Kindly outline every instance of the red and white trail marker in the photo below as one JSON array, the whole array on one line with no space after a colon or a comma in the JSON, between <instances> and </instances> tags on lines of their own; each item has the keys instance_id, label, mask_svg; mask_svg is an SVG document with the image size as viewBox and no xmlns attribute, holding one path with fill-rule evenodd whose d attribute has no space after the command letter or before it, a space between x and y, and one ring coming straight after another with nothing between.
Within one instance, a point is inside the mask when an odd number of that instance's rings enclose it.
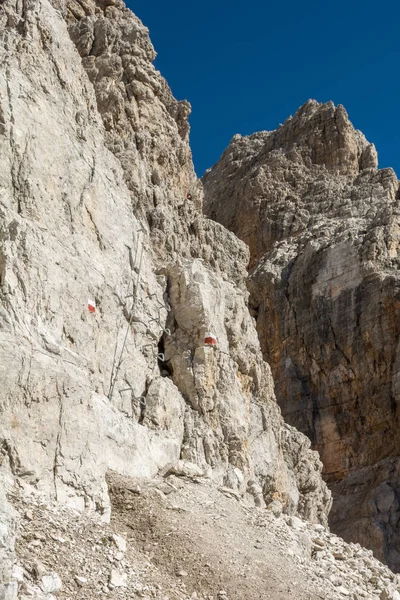
<instances>
[{"instance_id":1,"label":"red and white trail marker","mask_svg":"<svg viewBox=\"0 0 400 600\"><path fill-rule=\"evenodd\" d=\"M214 347L217 345L217 340L216 336L212 333L211 332L207 332L205 335L204 344L205 346L209 346Z\"/></svg>"},{"instance_id":2,"label":"red and white trail marker","mask_svg":"<svg viewBox=\"0 0 400 600\"><path fill-rule=\"evenodd\" d=\"M96 304L94 300L90 299L88 299L88 309L90 313L95 313L96 311Z\"/></svg>"}]
</instances>

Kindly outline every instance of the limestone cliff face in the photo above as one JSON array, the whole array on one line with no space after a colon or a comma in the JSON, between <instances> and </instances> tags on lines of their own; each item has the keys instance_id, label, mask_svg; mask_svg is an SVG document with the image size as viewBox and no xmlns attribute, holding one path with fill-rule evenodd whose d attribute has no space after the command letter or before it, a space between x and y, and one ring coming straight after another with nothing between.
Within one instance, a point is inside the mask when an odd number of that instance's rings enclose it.
<instances>
[{"instance_id":1,"label":"limestone cliff face","mask_svg":"<svg viewBox=\"0 0 400 600\"><path fill-rule=\"evenodd\" d=\"M131 193L132 204L135 214L147 223L154 253L160 259L182 257L197 257L206 261L214 271L226 274L239 285L243 284L248 250L215 222L202 218L203 189L195 174L188 142L190 105L187 101L178 102L173 96L166 81L152 64L156 54L149 38L148 31L134 14L119 0L104 2L89 0L67 0L65 13L71 38L82 58L82 64L94 88L98 111L104 123L106 147L118 158L122 168L125 182ZM214 243L219 236L225 243Z\"/></svg>"},{"instance_id":2,"label":"limestone cliff face","mask_svg":"<svg viewBox=\"0 0 400 600\"><path fill-rule=\"evenodd\" d=\"M332 524L346 539L356 539L371 547L394 568L400 569L399 539L396 530L399 515L399 467L400 439L398 435L400 392L399 380L400 280L398 275L400 232L399 182L392 169L378 170L376 150L351 124L343 107L309 101L277 131L258 133L248 137L235 136L218 163L204 177L206 214L228 227L250 246L252 269L249 284L251 303L264 356L272 368L277 396L285 418L308 436L319 451L336 500L332 513Z\"/></svg>"},{"instance_id":3,"label":"limestone cliff face","mask_svg":"<svg viewBox=\"0 0 400 600\"><path fill-rule=\"evenodd\" d=\"M16 586L11 580L14 516L2 493L16 483L77 507L96 510L108 517L110 508L104 475L109 468L129 476L150 476L172 465L183 471L201 473L254 498L257 505L280 499L286 512L326 523L331 498L320 476L322 465L306 437L284 423L275 400L270 369L263 360L253 320L247 309L248 294L244 285L249 251L232 233L202 216L202 189L194 174L188 142L188 104L175 102L165 81L152 65L154 54L146 29L118 0L83 1L7 0L0 3L0 474L0 597L15 598ZM217 335L216 349L203 344L208 330Z\"/></svg>"}]
</instances>

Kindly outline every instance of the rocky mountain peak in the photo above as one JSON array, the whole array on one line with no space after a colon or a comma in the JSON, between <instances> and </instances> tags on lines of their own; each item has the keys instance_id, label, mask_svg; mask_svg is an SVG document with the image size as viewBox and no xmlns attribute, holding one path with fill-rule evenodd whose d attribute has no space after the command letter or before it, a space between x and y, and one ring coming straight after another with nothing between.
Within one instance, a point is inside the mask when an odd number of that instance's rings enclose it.
<instances>
[{"instance_id":1,"label":"rocky mountain peak","mask_svg":"<svg viewBox=\"0 0 400 600\"><path fill-rule=\"evenodd\" d=\"M242 156L260 155L272 152L283 155L293 162L303 163L308 169L315 165L324 166L331 173L336 175L353 176L365 169L375 169L379 166L375 146L369 143L361 132L355 129L349 119L345 108L341 105L336 106L331 102L321 104L314 100L308 100L303 106L299 108L293 117L289 117L276 131L256 133L252 135L243 137L239 135L234 137L229 152Z\"/></svg>"},{"instance_id":2,"label":"rocky mountain peak","mask_svg":"<svg viewBox=\"0 0 400 600\"><path fill-rule=\"evenodd\" d=\"M377 154L375 148L351 123L344 108L331 103L321 104L311 99L275 131L258 133L244 137L236 135L216 165L205 174L203 181L205 188L205 213L226 226L249 245L251 257L251 266L276 244L289 240L303 248L312 239L327 240L334 233L342 237L348 235L349 217L358 221L360 230L365 219L377 225L388 220L397 209L399 184L393 169L377 169ZM374 191L374 201L371 201L371 186Z\"/></svg>"}]
</instances>

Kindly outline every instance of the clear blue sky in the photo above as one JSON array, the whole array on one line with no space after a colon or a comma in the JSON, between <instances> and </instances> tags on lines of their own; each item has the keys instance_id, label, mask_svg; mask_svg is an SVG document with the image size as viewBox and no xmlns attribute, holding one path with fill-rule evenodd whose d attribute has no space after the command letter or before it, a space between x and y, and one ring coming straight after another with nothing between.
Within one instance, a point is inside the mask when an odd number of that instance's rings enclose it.
<instances>
[{"instance_id":1,"label":"clear blue sky","mask_svg":"<svg viewBox=\"0 0 400 600\"><path fill-rule=\"evenodd\" d=\"M274 129L310 97L323 102L330 100L344 105L355 126L363 131L367 138L377 146L381 167L392 166L400 178L400 120L398 116L400 105L400 0L337 0L333 2L322 0L276 0L272 2L267 0L128 0L128 5L150 30L151 38L158 54L155 64L169 82L175 97L189 100L193 108L191 123L191 145L198 176L215 163L235 133L248 134L261 130Z\"/></svg>"}]
</instances>

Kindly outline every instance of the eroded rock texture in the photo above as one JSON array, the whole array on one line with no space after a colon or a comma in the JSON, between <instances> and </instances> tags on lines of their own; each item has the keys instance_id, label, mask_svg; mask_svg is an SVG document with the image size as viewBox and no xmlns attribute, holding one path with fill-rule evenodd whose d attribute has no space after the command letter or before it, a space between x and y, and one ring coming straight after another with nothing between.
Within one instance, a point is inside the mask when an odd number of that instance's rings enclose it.
<instances>
[{"instance_id":1,"label":"eroded rock texture","mask_svg":"<svg viewBox=\"0 0 400 600\"><path fill-rule=\"evenodd\" d=\"M82 64L95 90L98 111L104 123L104 137L106 146L118 159L122 167L125 181L131 193L132 204L135 214L147 221L153 250L158 258L173 257L200 257L216 271L225 273L237 283L243 283L247 249L214 222L202 217L203 190L194 172L188 140L190 105L187 101L178 102L173 96L166 81L152 64L156 54L148 36L148 31L134 14L121 1L67 0L66 14L70 35L82 58ZM214 243L219 235L224 243Z\"/></svg>"},{"instance_id":2,"label":"eroded rock texture","mask_svg":"<svg viewBox=\"0 0 400 600\"><path fill-rule=\"evenodd\" d=\"M247 137L235 136L218 163L204 176L206 213L236 233L250 247L252 269L249 284L251 303L264 356L272 368L277 396L285 418L308 436L319 451L324 464L326 477L337 499L332 512L332 525L347 539L355 539L370 547L393 568L400 569L400 538L397 527L400 516L399 458L400 346L400 279L398 274L400 231L399 181L392 169L378 170L376 149L351 124L343 107L310 101L274 132L261 132Z\"/></svg>"},{"instance_id":3,"label":"eroded rock texture","mask_svg":"<svg viewBox=\"0 0 400 600\"><path fill-rule=\"evenodd\" d=\"M128 476L150 476L177 463L182 470L200 472L253 497L256 504L280 500L286 512L326 523L331 497L320 476L322 465L306 437L284 423L275 400L270 369L263 361L255 327L247 308L248 295L245 284L248 249L231 232L202 216L202 189L194 174L188 142L188 104L176 102L161 75L152 66L154 54L146 29L118 0L79 1L7 0L0 2L0 474L5 477L4 491L17 484L78 508L98 510L107 520L110 509L104 474L109 469ZM0 597L15 598L16 587L10 579L14 518L0 494ZM217 334L217 348L203 345L206 331Z\"/></svg>"}]
</instances>

